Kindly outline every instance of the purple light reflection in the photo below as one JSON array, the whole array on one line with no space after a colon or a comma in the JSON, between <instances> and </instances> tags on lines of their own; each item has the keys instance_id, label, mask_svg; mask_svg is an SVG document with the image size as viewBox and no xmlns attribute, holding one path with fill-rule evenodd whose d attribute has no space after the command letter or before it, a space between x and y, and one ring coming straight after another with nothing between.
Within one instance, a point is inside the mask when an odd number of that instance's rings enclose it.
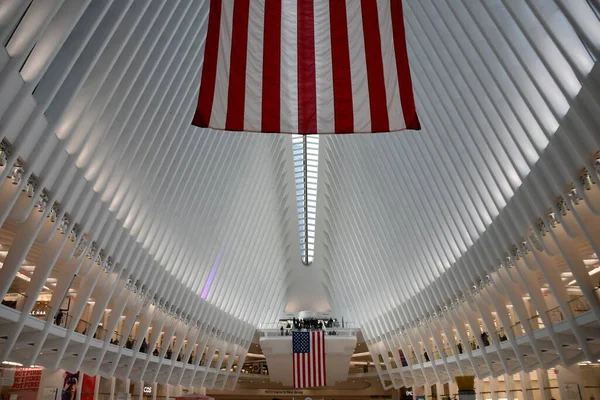
<instances>
[{"instance_id":1,"label":"purple light reflection","mask_svg":"<svg viewBox=\"0 0 600 400\"><path fill-rule=\"evenodd\" d=\"M215 276L222 257L223 253L224 246L221 246L221 247L213 265L201 294L201 299L206 299L212 285Z\"/></svg>"}]
</instances>

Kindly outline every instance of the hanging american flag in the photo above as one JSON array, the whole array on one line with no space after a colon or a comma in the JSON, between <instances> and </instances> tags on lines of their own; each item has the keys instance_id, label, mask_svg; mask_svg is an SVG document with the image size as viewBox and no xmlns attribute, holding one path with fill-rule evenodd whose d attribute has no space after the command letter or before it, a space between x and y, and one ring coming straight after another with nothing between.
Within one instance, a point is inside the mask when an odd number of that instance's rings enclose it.
<instances>
[{"instance_id":1,"label":"hanging american flag","mask_svg":"<svg viewBox=\"0 0 600 400\"><path fill-rule=\"evenodd\" d=\"M325 335L323 330L316 332L293 332L293 380L294 388L301 388L326 386L325 342Z\"/></svg>"},{"instance_id":2,"label":"hanging american flag","mask_svg":"<svg viewBox=\"0 0 600 400\"><path fill-rule=\"evenodd\" d=\"M193 120L194 125L222 130L241 131L299 133L355 133L386 132L420 128L415 108L408 62L401 0L211 0L198 106Z\"/></svg>"}]
</instances>

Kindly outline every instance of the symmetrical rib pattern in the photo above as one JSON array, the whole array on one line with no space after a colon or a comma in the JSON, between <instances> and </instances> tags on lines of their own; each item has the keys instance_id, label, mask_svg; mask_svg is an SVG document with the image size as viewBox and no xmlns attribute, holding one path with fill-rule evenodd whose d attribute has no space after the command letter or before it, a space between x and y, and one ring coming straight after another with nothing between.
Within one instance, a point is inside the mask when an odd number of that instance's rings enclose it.
<instances>
[{"instance_id":1,"label":"symmetrical rib pattern","mask_svg":"<svg viewBox=\"0 0 600 400\"><path fill-rule=\"evenodd\" d=\"M0 177L5 184L0 210L0 221L14 220L20 224L0 274L2 296L9 290L16 270L33 247L50 238L47 224L71 233L74 243L60 240L47 250L73 249L34 272L39 280L51 275L59 280L51 301L55 312L67 290L74 294L74 303L83 305L92 300L104 308L119 310L122 293L137 293L143 310L151 303L190 329L201 329L196 341L201 344L205 335L216 335L224 358L227 346L231 360L248 347L258 321L274 320L283 303L287 240L282 226L288 217L282 206L292 166L287 164L291 138L276 135L234 134L199 129L190 125L196 102L206 31L208 2L175 0L32 0L2 2L0 9L0 35L4 45L0 52L0 134L10 154ZM114 279L119 290L106 292L104 279ZM111 278L95 274L103 268ZM37 288L31 288L31 295L37 298ZM5 177L13 177L14 186Z\"/></svg>"},{"instance_id":2,"label":"symmetrical rib pattern","mask_svg":"<svg viewBox=\"0 0 600 400\"><path fill-rule=\"evenodd\" d=\"M0 0L0 200L1 295L24 293L21 313L0 340L0 358L16 356L20 361L175 384L233 387L245 357L256 326L274 322L285 305L296 263L305 275L322 272L336 317L358 322L385 387L448 381L458 374L497 375L599 358L598 330L582 326L600 319L600 299L591 282L599 254L600 74L596 61L600 51L599 0L566 0L404 1L406 36L421 131L381 135L321 136L318 160L294 145L290 136L224 132L199 129L190 125L198 96L209 4L202 0ZM23 330L41 292L49 298L47 320L38 330ZM66 296L72 299L65 333L52 323ZM113 331L136 342L125 357L122 343L108 347ZM161 357L135 355L144 337ZM162 360L170 349L186 358L178 364ZM93 338L102 321L106 338ZM306 268L297 263L299 243ZM487 331L492 339L487 345L479 336ZM77 328L85 315L86 330Z\"/></svg>"},{"instance_id":3,"label":"symmetrical rib pattern","mask_svg":"<svg viewBox=\"0 0 600 400\"><path fill-rule=\"evenodd\" d=\"M598 58L600 26L595 1L530 0L458 1L405 1L407 40L417 107L424 131L376 136L321 137L322 169L321 193L325 193L324 236L317 241L317 259L322 255L334 295L347 315L358 321L374 353L398 362L399 347L408 358L412 351L420 356L455 344L462 336L451 330L434 347L428 339L440 334L440 326L420 327L424 322L439 318L451 306L462 303L497 275L491 273L503 265L512 265L524 247L540 248L538 237L567 209L563 198L583 189L590 173L597 183L593 154L599 147L598 124L598 75L588 76ZM496 332L501 322L495 319L496 329L480 322L470 328L470 337L480 331ZM484 366L485 371L474 368L479 377L501 372ZM410 343L407 331L414 328L416 339ZM547 276L534 284L547 288ZM430 381L445 379L431 371ZM421 383L422 372L412 378ZM589 293L591 304L598 301ZM593 239L581 233L584 241ZM545 305L537 311L546 312Z\"/></svg>"}]
</instances>

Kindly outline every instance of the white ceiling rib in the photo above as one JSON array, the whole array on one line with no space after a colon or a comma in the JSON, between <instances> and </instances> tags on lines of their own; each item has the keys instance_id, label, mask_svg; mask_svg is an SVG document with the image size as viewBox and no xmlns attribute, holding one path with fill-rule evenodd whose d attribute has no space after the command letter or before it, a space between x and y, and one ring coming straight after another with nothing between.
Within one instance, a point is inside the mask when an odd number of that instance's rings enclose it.
<instances>
[{"instance_id":1,"label":"white ceiling rib","mask_svg":"<svg viewBox=\"0 0 600 400\"><path fill-rule=\"evenodd\" d=\"M326 237L327 259L338 287L334 294L341 296L350 313L373 334L390 331L431 315L485 277L489 269L502 261L504 254L552 204L566 182L579 179L575 171L584 165L582 150L597 148L597 143L589 131L568 132L578 140L569 140L566 147L554 146L544 161L540 160L596 59L598 45L588 34L579 38L580 24L597 31L599 24L581 11L590 6L585 2L536 1L442 2L426 1L405 1L407 41L417 105L423 128L421 132L376 136L322 137L321 144L325 160L328 232ZM536 163L547 166L536 175L540 182L523 186ZM551 158L557 158L574 172L552 171ZM388 315L382 325L375 319L379 315ZM520 189L527 193L510 202ZM364 293L379 293L383 296L365 296ZM527 205L533 195L536 201Z\"/></svg>"},{"instance_id":2,"label":"white ceiling rib","mask_svg":"<svg viewBox=\"0 0 600 400\"><path fill-rule=\"evenodd\" d=\"M198 0L30 0L9 2L0 7L0 71L0 136L11 144L10 166L18 156L24 165L23 189L32 173L38 182L34 199L46 190L49 204L60 202L57 227L65 212L78 228L80 250L96 258L101 248L114 262L113 274L150 297L187 321L215 327L226 346L243 358L256 327L274 322L292 294L315 295L306 285L316 286L326 300L319 305L359 324L373 352L376 344L394 355L397 347L423 340L424 330L399 338L391 334L415 326L465 298L509 258L514 246L533 243L538 220L549 226L548 212L571 181L579 185L583 167L597 180L590 152L599 148L597 81L589 78L600 52L600 23L596 0L505 0L469 1L405 0L406 35L416 102L423 131L391 134L320 136L317 215L314 232L314 263L300 271L298 219L292 138L286 135L220 132L192 127L204 49L209 1ZM7 220L21 190L1 204L0 223ZM11 169L6 167L0 174L2 182Z\"/></svg>"}]
</instances>

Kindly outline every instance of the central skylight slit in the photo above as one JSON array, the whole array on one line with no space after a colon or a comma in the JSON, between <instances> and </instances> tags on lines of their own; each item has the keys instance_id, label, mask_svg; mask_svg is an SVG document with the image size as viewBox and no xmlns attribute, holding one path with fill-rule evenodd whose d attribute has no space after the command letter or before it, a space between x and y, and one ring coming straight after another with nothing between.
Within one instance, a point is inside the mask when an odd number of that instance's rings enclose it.
<instances>
[{"instance_id":1,"label":"central skylight slit","mask_svg":"<svg viewBox=\"0 0 600 400\"><path fill-rule=\"evenodd\" d=\"M297 202L297 213L299 226L300 246L301 257L303 264L308 265L313 262L314 254L317 190L319 137L316 135L292 135L295 181L295 186Z\"/></svg>"}]
</instances>

